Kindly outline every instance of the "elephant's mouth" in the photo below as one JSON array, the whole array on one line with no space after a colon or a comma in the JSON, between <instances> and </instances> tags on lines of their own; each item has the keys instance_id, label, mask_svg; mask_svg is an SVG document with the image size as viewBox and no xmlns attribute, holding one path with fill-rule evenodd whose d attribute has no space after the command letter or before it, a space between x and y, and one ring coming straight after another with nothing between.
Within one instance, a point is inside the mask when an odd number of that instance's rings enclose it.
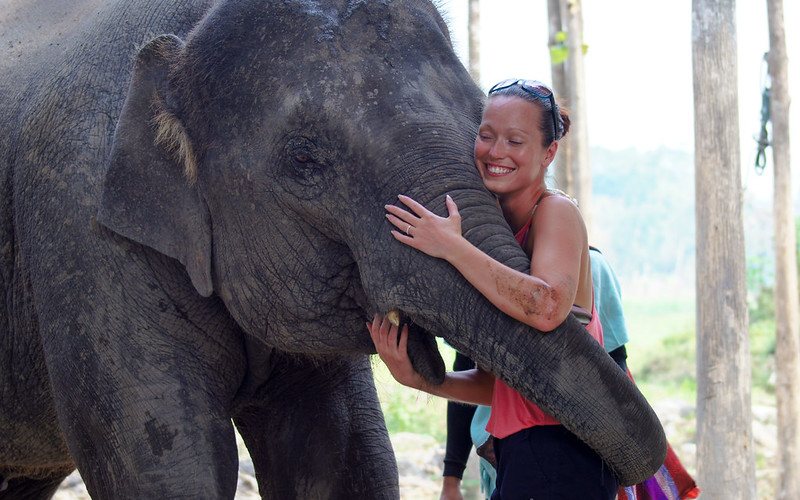
<instances>
[{"instance_id":1,"label":"elephant's mouth","mask_svg":"<svg viewBox=\"0 0 800 500\"><path fill-rule=\"evenodd\" d=\"M396 326L408 325L409 335L407 348L410 360L416 371L420 373L430 384L439 385L443 383L445 376L445 365L438 348L435 336L416 324L411 317L400 309L394 308L387 313L387 319Z\"/></svg>"},{"instance_id":2,"label":"elephant's mouth","mask_svg":"<svg viewBox=\"0 0 800 500\"><path fill-rule=\"evenodd\" d=\"M417 324L411 316L398 307L394 307L385 313L391 322L397 326L407 324L409 328L408 351L409 357L415 369L431 384L438 385L444 381L445 373L445 365L438 348L435 336ZM364 321L371 322L375 309L367 295L360 277L359 269L355 259L351 259L351 264L343 274L349 276L348 283L339 295L335 309L341 311L358 312L357 316L361 319L356 324L364 325ZM371 341L367 340L371 345Z\"/></svg>"}]
</instances>

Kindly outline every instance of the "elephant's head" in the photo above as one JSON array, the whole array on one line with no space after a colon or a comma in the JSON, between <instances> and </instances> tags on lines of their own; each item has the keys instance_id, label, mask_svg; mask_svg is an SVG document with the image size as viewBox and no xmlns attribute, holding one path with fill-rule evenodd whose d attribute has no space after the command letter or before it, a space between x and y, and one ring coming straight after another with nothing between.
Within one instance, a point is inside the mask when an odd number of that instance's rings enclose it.
<instances>
[{"instance_id":1,"label":"elephant's head","mask_svg":"<svg viewBox=\"0 0 800 500\"><path fill-rule=\"evenodd\" d=\"M600 348L572 318L551 334L541 335L498 312L449 265L399 244L390 235L383 207L405 193L443 215L446 193L459 203L465 236L494 258L523 271L529 263L473 166L472 143L481 112L482 96L453 52L445 24L430 1L288 1L218 3L185 41L165 35L148 42L138 53L129 92L118 123L98 220L110 229L181 261L200 295L218 294L243 331L281 350L309 352L369 352L373 349L363 323L373 312L398 307L428 331L444 338L549 410L603 455L625 483L643 480L661 465L665 451L664 433L648 404ZM424 370L433 367L429 336L415 336L413 356Z\"/></svg>"}]
</instances>

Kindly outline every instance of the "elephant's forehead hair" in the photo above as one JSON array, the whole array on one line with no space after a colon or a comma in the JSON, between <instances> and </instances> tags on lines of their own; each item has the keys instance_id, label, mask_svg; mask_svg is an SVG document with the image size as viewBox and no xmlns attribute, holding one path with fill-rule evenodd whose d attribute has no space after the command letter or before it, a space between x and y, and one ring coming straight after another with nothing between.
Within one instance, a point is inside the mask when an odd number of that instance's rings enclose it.
<instances>
[{"instance_id":1,"label":"elephant's forehead hair","mask_svg":"<svg viewBox=\"0 0 800 500\"><path fill-rule=\"evenodd\" d=\"M348 0L346 7L340 11L341 13L340 20L345 22L351 18L360 9L368 10L367 8L379 3L384 6L395 6L399 15L412 13L414 11L408 7L414 5L418 6L423 11L439 22L441 27L449 39L449 24L443 13L444 0L384 0L380 2L373 0Z\"/></svg>"},{"instance_id":2,"label":"elephant's forehead hair","mask_svg":"<svg viewBox=\"0 0 800 500\"><path fill-rule=\"evenodd\" d=\"M374 60L389 54L419 55L432 48L425 44L438 37L450 45L449 30L438 10L429 0L349 0L342 5L342 0L287 0L281 3L265 5L254 1L218 3L192 32L188 39L184 56L175 69L182 75L182 79L201 79L210 81L220 78L226 82L243 74L242 66L248 66L265 76L275 72L296 69L307 63L323 60L342 63L363 62L366 58Z\"/></svg>"},{"instance_id":3,"label":"elephant's forehead hair","mask_svg":"<svg viewBox=\"0 0 800 500\"><path fill-rule=\"evenodd\" d=\"M316 102L327 108L356 119L387 102L387 93L402 87L416 89L418 95L407 99L410 105L426 108L430 105L420 101L421 90L430 85L441 94L452 92L454 85L463 87L463 77L429 78L437 73L449 72L460 65L451 47L444 21L430 0L385 0L368 2L355 0L306 1L294 0L268 4L246 1L218 4L189 36L185 48L171 75L179 102L184 103L179 117L187 121L190 134L202 140L215 136L216 129L227 129L232 124L242 125L247 120L260 121L266 109L275 118L292 115L301 103ZM396 109L382 109L383 114L395 115ZM455 97L444 95L445 100Z\"/></svg>"}]
</instances>

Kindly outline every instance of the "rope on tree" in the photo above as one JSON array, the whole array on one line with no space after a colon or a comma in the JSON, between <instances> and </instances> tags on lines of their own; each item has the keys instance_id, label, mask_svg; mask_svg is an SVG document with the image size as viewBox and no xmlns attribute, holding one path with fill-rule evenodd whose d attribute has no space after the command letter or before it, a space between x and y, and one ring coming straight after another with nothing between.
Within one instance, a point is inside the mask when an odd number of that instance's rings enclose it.
<instances>
[{"instance_id":1,"label":"rope on tree","mask_svg":"<svg viewBox=\"0 0 800 500\"><path fill-rule=\"evenodd\" d=\"M761 111L761 119L759 135L755 139L758 145L755 161L755 170L758 175L762 174L766 166L766 149L770 144L769 135L767 125L770 120L770 105L771 83L767 74L763 84ZM764 63L768 62L768 52L764 54Z\"/></svg>"}]
</instances>

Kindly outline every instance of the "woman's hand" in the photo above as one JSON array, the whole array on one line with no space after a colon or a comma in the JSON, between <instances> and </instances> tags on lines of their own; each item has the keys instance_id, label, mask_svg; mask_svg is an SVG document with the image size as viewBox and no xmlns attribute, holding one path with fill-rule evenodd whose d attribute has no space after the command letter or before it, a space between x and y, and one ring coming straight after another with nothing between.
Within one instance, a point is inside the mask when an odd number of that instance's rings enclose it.
<instances>
[{"instance_id":1,"label":"woman's hand","mask_svg":"<svg viewBox=\"0 0 800 500\"><path fill-rule=\"evenodd\" d=\"M440 495L439 500L463 500L464 498L460 488L461 484L461 479L453 476L444 476L442 488Z\"/></svg>"},{"instance_id":2,"label":"woman's hand","mask_svg":"<svg viewBox=\"0 0 800 500\"><path fill-rule=\"evenodd\" d=\"M421 375L414 370L407 352L408 328L405 324L401 331L385 317L375 313L372 324L366 323L367 328L374 343L378 354L396 380L403 385L417 389L423 389L425 382Z\"/></svg>"},{"instance_id":3,"label":"woman's hand","mask_svg":"<svg viewBox=\"0 0 800 500\"><path fill-rule=\"evenodd\" d=\"M435 395L458 401L474 404L491 405L495 377L491 374L479 369L474 369L456 372L448 372L442 385L429 385L413 367L407 352L408 327L404 325L401 331L381 315L375 314L373 321L366 325L378 353L394 378L403 385Z\"/></svg>"},{"instance_id":4,"label":"woman's hand","mask_svg":"<svg viewBox=\"0 0 800 500\"><path fill-rule=\"evenodd\" d=\"M387 212L386 217L398 230L392 230L392 235L399 241L436 258L445 258L454 245L463 239L461 231L461 218L456 204L448 194L446 198L446 204L448 211L448 217L440 217L428 210L424 206L404 195L397 195L401 202L409 208L411 212L394 205L385 205Z\"/></svg>"}]
</instances>

